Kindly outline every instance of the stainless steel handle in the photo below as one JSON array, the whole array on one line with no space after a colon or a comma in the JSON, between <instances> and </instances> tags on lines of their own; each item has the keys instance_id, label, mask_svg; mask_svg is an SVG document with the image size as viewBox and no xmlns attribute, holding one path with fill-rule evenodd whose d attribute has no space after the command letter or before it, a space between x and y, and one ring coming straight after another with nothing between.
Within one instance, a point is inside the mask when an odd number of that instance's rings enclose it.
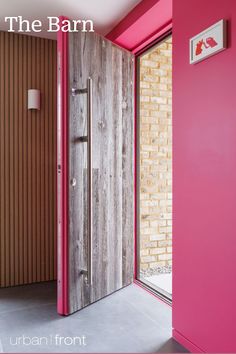
<instances>
[{"instance_id":1,"label":"stainless steel handle","mask_svg":"<svg viewBox=\"0 0 236 354\"><path fill-rule=\"evenodd\" d=\"M93 249L93 237L92 239L93 231L93 207L92 203L93 191L92 168L92 120L93 122L92 115L92 79L88 77L87 82L87 112L88 118L87 133L88 137L87 146L87 168L88 180L87 185L88 191L87 189L88 200L87 204L88 204L88 254L88 261L87 268L88 272L87 277L88 284L92 285L93 271L92 261L93 261L92 253Z\"/></svg>"},{"instance_id":2,"label":"stainless steel handle","mask_svg":"<svg viewBox=\"0 0 236 354\"><path fill-rule=\"evenodd\" d=\"M87 142L87 214L88 212L87 219L87 232L88 236L87 243L88 252L87 265L87 270L81 269L80 273L86 275L88 284L92 285L93 273L93 259L92 255L93 247L93 209L92 200L93 192L92 169L92 123L93 119L92 114L92 79L89 77L87 80L87 88L81 89L72 88L72 95L75 96L78 94L87 94L87 136L79 137L79 142Z\"/></svg>"}]
</instances>

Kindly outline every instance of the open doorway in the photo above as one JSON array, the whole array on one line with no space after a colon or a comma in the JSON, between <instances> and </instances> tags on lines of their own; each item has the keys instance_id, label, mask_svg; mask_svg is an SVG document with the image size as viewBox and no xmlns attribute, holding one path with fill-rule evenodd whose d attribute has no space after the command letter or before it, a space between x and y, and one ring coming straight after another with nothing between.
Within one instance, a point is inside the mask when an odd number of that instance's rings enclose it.
<instances>
[{"instance_id":1,"label":"open doorway","mask_svg":"<svg viewBox=\"0 0 236 354\"><path fill-rule=\"evenodd\" d=\"M142 283L168 300L172 300L172 35L169 34L140 54L137 60L137 110L138 114L137 125L137 248L137 277Z\"/></svg>"}]
</instances>

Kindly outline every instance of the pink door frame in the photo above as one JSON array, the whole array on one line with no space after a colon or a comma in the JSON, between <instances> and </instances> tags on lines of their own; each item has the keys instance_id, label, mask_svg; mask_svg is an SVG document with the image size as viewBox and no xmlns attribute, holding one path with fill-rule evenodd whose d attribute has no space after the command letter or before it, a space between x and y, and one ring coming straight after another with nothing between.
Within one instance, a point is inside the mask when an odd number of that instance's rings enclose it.
<instances>
[{"instance_id":1,"label":"pink door frame","mask_svg":"<svg viewBox=\"0 0 236 354\"><path fill-rule=\"evenodd\" d=\"M170 301L160 294L158 294L154 291L152 291L139 280L138 267L139 260L138 253L138 242L140 237L138 227L138 213L139 215L138 207L139 203L138 198L139 193L138 188L138 176L139 160L138 151L140 147L138 145L138 136L139 132L138 121L139 117L138 100L138 91L137 93L138 85L138 77L139 73L138 64L138 60L139 56L143 54L147 51L172 33L172 26L169 25L165 27L165 32L162 31L158 32L156 36L151 38L154 39L142 48L139 46L138 50L135 54L135 105L134 128L134 147L135 145L134 154L134 226L134 251L135 249L134 258L134 281L137 285L156 297L158 299L170 306Z\"/></svg>"},{"instance_id":2,"label":"pink door frame","mask_svg":"<svg viewBox=\"0 0 236 354\"><path fill-rule=\"evenodd\" d=\"M57 288L57 310L60 315L68 315L68 232L67 234L68 226L68 34L59 30L57 37L58 73L57 81L58 79L58 98L57 139L57 217L58 257L57 261L58 265ZM66 18L61 16L60 21Z\"/></svg>"},{"instance_id":3,"label":"pink door frame","mask_svg":"<svg viewBox=\"0 0 236 354\"><path fill-rule=\"evenodd\" d=\"M153 42L159 37L172 28L172 0L144 0L138 4L106 37L106 38L136 54L141 51L148 45Z\"/></svg>"}]
</instances>

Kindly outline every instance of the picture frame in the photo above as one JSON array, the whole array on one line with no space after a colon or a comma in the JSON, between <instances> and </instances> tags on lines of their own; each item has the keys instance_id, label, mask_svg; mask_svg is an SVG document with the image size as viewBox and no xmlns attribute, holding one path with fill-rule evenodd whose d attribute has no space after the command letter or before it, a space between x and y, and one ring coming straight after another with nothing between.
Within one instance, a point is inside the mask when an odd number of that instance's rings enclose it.
<instances>
[{"instance_id":1,"label":"picture frame","mask_svg":"<svg viewBox=\"0 0 236 354\"><path fill-rule=\"evenodd\" d=\"M190 39L190 64L195 64L203 60L224 50L227 48L227 20L222 19Z\"/></svg>"}]
</instances>

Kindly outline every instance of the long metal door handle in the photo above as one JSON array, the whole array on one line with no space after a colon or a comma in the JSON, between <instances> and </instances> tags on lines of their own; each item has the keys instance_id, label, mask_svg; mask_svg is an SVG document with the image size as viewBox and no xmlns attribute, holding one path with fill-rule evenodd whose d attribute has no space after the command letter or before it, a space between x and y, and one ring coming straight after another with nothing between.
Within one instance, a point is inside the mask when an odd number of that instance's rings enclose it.
<instances>
[{"instance_id":1,"label":"long metal door handle","mask_svg":"<svg viewBox=\"0 0 236 354\"><path fill-rule=\"evenodd\" d=\"M93 271L93 259L92 255L93 247L93 205L92 201L93 197L93 180L92 176L93 172L92 167L93 169L92 152L92 124L93 120L92 113L92 79L89 77L87 80L87 112L88 118L87 133L88 137L87 146L87 168L88 180L87 185L88 189L87 194L88 192L88 203L87 201L88 207L88 262L87 267L88 273L87 278L88 284L92 285Z\"/></svg>"},{"instance_id":2,"label":"long metal door handle","mask_svg":"<svg viewBox=\"0 0 236 354\"><path fill-rule=\"evenodd\" d=\"M87 237L88 235L87 244L88 249L87 266L87 270L81 269L81 274L85 274L87 277L87 283L92 285L93 273L93 259L92 255L93 249L93 206L92 202L93 194L93 186L92 169L93 165L92 156L92 124L93 120L92 113L92 79L89 77L87 80L87 88L81 89L72 88L72 95L75 96L78 94L87 94L87 136L79 137L79 142L87 142Z\"/></svg>"}]
</instances>

